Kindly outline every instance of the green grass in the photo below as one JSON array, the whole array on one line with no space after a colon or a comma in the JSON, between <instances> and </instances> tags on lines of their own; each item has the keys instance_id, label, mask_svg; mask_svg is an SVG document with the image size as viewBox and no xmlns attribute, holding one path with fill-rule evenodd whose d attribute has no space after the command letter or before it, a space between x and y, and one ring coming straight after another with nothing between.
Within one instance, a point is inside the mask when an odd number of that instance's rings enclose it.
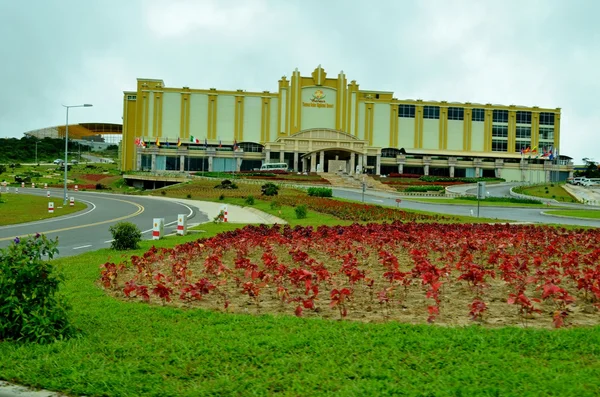
<instances>
[{"instance_id":1,"label":"green grass","mask_svg":"<svg viewBox=\"0 0 600 397\"><path fill-rule=\"evenodd\" d=\"M512 189L517 193L548 199L554 199L560 202L577 203L578 201L572 196L563 188L563 184L553 183L555 184L548 184L528 186L519 187Z\"/></svg>"},{"instance_id":2,"label":"green grass","mask_svg":"<svg viewBox=\"0 0 600 397\"><path fill-rule=\"evenodd\" d=\"M18 193L2 193L0 201L0 226L36 221L49 218L61 216L76 212L86 208L85 204L76 201L73 207L68 205L63 207L62 198L54 197L49 198ZM55 209L53 214L48 213L48 202L53 201Z\"/></svg>"},{"instance_id":3,"label":"green grass","mask_svg":"<svg viewBox=\"0 0 600 397\"><path fill-rule=\"evenodd\" d=\"M574 217L583 218L596 219L600 219L600 210L549 210L544 212L551 215L556 215Z\"/></svg>"},{"instance_id":4,"label":"green grass","mask_svg":"<svg viewBox=\"0 0 600 397\"><path fill-rule=\"evenodd\" d=\"M488 329L477 326L458 328L390 323L370 324L266 315L262 316L239 315L125 302L109 297L96 284L98 265L109 259L119 261L121 254L106 249L56 261L68 277L62 291L73 304L72 319L80 331L80 338L44 345L0 342L0 378L23 384L80 395L127 396L267 395L277 393L288 395L552 395L594 395L600 388L600 334L597 328L583 329L541 330L512 328ZM171 237L155 242L158 247L196 239L196 236ZM205 224L203 236L230 229L232 224ZM153 242L144 241L141 249L127 254L142 254Z\"/></svg>"},{"instance_id":5,"label":"green grass","mask_svg":"<svg viewBox=\"0 0 600 397\"><path fill-rule=\"evenodd\" d=\"M410 201L425 203L434 203L443 204L462 205L477 206L477 201L458 198L434 198L428 199L420 198L403 198L403 200ZM536 208L547 207L546 205L540 204L512 203L510 202L492 201L480 200L480 206L501 207L527 207Z\"/></svg>"}]
</instances>

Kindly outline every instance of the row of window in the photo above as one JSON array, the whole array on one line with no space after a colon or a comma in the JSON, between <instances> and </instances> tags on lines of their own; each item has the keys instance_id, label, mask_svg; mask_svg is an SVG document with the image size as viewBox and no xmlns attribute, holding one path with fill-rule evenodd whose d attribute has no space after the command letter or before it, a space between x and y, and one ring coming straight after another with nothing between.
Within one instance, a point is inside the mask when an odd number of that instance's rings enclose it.
<instances>
[{"instance_id":1,"label":"row of window","mask_svg":"<svg viewBox=\"0 0 600 397\"><path fill-rule=\"evenodd\" d=\"M423 106L423 119L439 119L440 110L440 106ZM400 104L398 111L398 116L406 118L414 118L416 105L408 105ZM509 115L509 110L497 110L492 111L492 120L496 123L508 123ZM464 108L458 107L448 107L448 120L464 120ZM532 115L532 111L516 111L516 124L531 124ZM541 112L540 115L540 125L554 125L554 113ZM472 121L485 121L485 109L481 108L473 108L471 116Z\"/></svg>"},{"instance_id":2,"label":"row of window","mask_svg":"<svg viewBox=\"0 0 600 397\"><path fill-rule=\"evenodd\" d=\"M492 151L497 152L508 152L508 139L499 137L492 139ZM524 140L516 140L514 152L518 153L532 147L531 140L526 139ZM541 144L537 150L537 154L541 154L548 150L553 146L553 142L548 142Z\"/></svg>"}]
</instances>

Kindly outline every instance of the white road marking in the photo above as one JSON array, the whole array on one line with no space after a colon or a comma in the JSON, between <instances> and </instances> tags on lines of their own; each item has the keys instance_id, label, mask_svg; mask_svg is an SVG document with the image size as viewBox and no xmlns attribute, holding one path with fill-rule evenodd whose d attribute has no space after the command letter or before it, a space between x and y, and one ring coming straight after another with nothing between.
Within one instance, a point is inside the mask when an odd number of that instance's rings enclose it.
<instances>
[{"instance_id":1,"label":"white road marking","mask_svg":"<svg viewBox=\"0 0 600 397\"><path fill-rule=\"evenodd\" d=\"M90 244L88 245L81 246L77 247L74 247L73 250L81 249L83 248L87 248L93 246Z\"/></svg>"},{"instance_id":2,"label":"white road marking","mask_svg":"<svg viewBox=\"0 0 600 397\"><path fill-rule=\"evenodd\" d=\"M103 243L111 243L115 240L113 239L111 240L106 241Z\"/></svg>"},{"instance_id":3,"label":"white road marking","mask_svg":"<svg viewBox=\"0 0 600 397\"><path fill-rule=\"evenodd\" d=\"M383 203L384 201L385 200L375 199L371 199L371 201L378 202L379 202Z\"/></svg>"}]
</instances>

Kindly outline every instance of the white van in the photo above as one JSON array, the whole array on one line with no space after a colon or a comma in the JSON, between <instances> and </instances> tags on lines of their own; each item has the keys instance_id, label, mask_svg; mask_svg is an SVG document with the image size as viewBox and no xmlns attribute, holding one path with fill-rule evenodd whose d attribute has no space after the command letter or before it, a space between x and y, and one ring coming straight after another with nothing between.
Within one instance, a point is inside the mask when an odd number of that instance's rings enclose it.
<instances>
[{"instance_id":1,"label":"white van","mask_svg":"<svg viewBox=\"0 0 600 397\"><path fill-rule=\"evenodd\" d=\"M277 170L282 171L288 171L288 164L286 163L266 163L261 166L260 171L273 171Z\"/></svg>"},{"instance_id":2,"label":"white van","mask_svg":"<svg viewBox=\"0 0 600 397\"><path fill-rule=\"evenodd\" d=\"M596 186L600 185L600 178L583 178L583 179L580 183L582 186L587 187Z\"/></svg>"}]
</instances>

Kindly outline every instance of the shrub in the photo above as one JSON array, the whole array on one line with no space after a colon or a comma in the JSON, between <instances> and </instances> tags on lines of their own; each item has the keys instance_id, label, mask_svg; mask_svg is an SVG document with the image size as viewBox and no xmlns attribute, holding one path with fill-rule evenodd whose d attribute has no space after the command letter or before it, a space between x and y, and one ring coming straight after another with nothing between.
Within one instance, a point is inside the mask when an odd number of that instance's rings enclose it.
<instances>
[{"instance_id":1,"label":"shrub","mask_svg":"<svg viewBox=\"0 0 600 397\"><path fill-rule=\"evenodd\" d=\"M492 178L484 177L480 178L470 177L450 177L428 176L420 176L420 180L427 182L455 182L474 183L483 181L487 181L491 182L494 181L501 182L505 182L505 179L501 178Z\"/></svg>"},{"instance_id":2,"label":"shrub","mask_svg":"<svg viewBox=\"0 0 600 397\"><path fill-rule=\"evenodd\" d=\"M121 222L110 227L109 230L112 234L113 240L111 244L111 248L116 250L120 250L137 249L142 236L141 232L138 227L134 224L129 222Z\"/></svg>"},{"instance_id":3,"label":"shrub","mask_svg":"<svg viewBox=\"0 0 600 397\"><path fill-rule=\"evenodd\" d=\"M332 197L332 189L330 188L325 188L317 187L319 188L314 187L310 187L307 191L309 196L322 197Z\"/></svg>"},{"instance_id":4,"label":"shrub","mask_svg":"<svg viewBox=\"0 0 600 397\"><path fill-rule=\"evenodd\" d=\"M227 179L223 180L222 180L220 184L215 186L215 189L238 189L238 188L237 184L234 183Z\"/></svg>"},{"instance_id":5,"label":"shrub","mask_svg":"<svg viewBox=\"0 0 600 397\"><path fill-rule=\"evenodd\" d=\"M221 201L225 199L224 193L223 195L222 193L219 197L219 201L220 199Z\"/></svg>"},{"instance_id":6,"label":"shrub","mask_svg":"<svg viewBox=\"0 0 600 397\"><path fill-rule=\"evenodd\" d=\"M74 333L74 329L68 319L67 312L69 308L61 296L57 294L63 278L62 274L58 273L52 264L46 262L42 259L46 254L50 260L57 252L58 240L49 240L43 235L37 234L22 239L16 238L10 246L0 251L0 339L11 339L47 343L68 337Z\"/></svg>"},{"instance_id":7,"label":"shrub","mask_svg":"<svg viewBox=\"0 0 600 397\"><path fill-rule=\"evenodd\" d=\"M255 203L255 198L251 195L246 198L245 203L248 205L254 205Z\"/></svg>"},{"instance_id":8,"label":"shrub","mask_svg":"<svg viewBox=\"0 0 600 397\"><path fill-rule=\"evenodd\" d=\"M269 196L273 196L278 195L278 193L279 187L273 183L269 182L261 186L262 195Z\"/></svg>"},{"instance_id":9,"label":"shrub","mask_svg":"<svg viewBox=\"0 0 600 397\"><path fill-rule=\"evenodd\" d=\"M165 196L167 194L165 190L162 190L161 193L161 195Z\"/></svg>"},{"instance_id":10,"label":"shrub","mask_svg":"<svg viewBox=\"0 0 600 397\"><path fill-rule=\"evenodd\" d=\"M5 173L7 170L6 166L4 164L0 164L0 174Z\"/></svg>"},{"instance_id":11,"label":"shrub","mask_svg":"<svg viewBox=\"0 0 600 397\"><path fill-rule=\"evenodd\" d=\"M191 199L192 197L192 196L189 192L186 196L187 199Z\"/></svg>"},{"instance_id":12,"label":"shrub","mask_svg":"<svg viewBox=\"0 0 600 397\"><path fill-rule=\"evenodd\" d=\"M104 185L100 183L98 183L95 185L95 189L98 190L103 190L107 189L107 186Z\"/></svg>"},{"instance_id":13,"label":"shrub","mask_svg":"<svg viewBox=\"0 0 600 397\"><path fill-rule=\"evenodd\" d=\"M276 200L272 200L270 204L270 207L272 210L281 208L281 204Z\"/></svg>"},{"instance_id":14,"label":"shrub","mask_svg":"<svg viewBox=\"0 0 600 397\"><path fill-rule=\"evenodd\" d=\"M297 219L303 219L307 217L307 209L306 205L302 204L295 207L295 211Z\"/></svg>"}]
</instances>

